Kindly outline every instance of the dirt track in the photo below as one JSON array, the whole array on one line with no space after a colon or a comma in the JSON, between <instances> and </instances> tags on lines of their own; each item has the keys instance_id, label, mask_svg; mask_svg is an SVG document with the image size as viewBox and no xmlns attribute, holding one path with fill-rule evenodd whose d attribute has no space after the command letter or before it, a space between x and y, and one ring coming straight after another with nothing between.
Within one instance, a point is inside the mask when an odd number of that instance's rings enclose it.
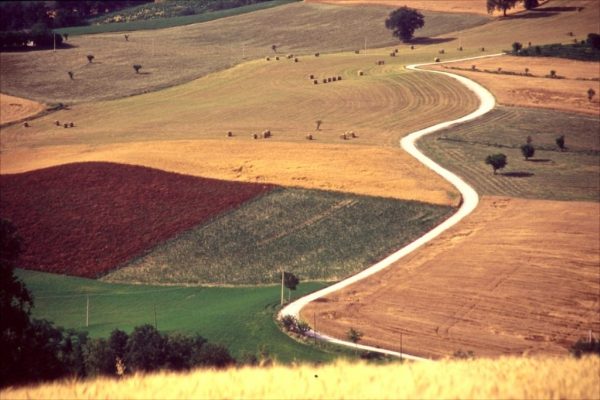
<instances>
[{"instance_id":1,"label":"dirt track","mask_svg":"<svg viewBox=\"0 0 600 400\"><path fill-rule=\"evenodd\" d=\"M590 329L596 332L600 329L599 303L600 279L599 203L559 202L486 197L475 212L462 223L433 242L383 272L307 306L302 312L304 319L312 322L315 314L318 330L337 337L344 337L350 326L365 333L362 343L399 350L400 333L403 333L403 350L408 353L429 357L448 356L460 349L474 351L477 356L509 354L563 354L571 344Z\"/></svg>"}]
</instances>

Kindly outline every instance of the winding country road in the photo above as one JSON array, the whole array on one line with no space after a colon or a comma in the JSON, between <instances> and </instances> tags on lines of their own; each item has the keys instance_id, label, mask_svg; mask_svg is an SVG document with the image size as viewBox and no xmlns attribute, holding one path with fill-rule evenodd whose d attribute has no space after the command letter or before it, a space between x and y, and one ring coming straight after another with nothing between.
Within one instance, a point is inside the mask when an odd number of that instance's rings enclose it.
<instances>
[{"instance_id":1,"label":"winding country road","mask_svg":"<svg viewBox=\"0 0 600 400\"><path fill-rule=\"evenodd\" d=\"M386 268L435 238L445 231L458 223L475 209L479 201L479 196L473 188L455 174L437 164L418 150L416 143L421 137L449 127L475 119L492 110L495 106L495 100L493 96L486 88L467 78L447 72L427 70L427 73L443 74L457 80L471 90L478 98L481 104L475 111L461 118L440 123L430 127L411 133L403 138L400 142L402 148L426 166L454 185L461 194L462 200L459 210L448 219L416 240L381 261L357 274L328 287L303 297L289 304L280 311L278 318L289 315L299 318L301 309L309 303L315 300L335 292L352 284L373 275ZM310 331L309 336L335 344L386 354L407 359L424 361L428 359L390 350L348 342L314 331ZM452 61L462 61L499 56L504 54L495 54L456 60ZM420 67L437 63L427 63L406 66L410 70L418 71Z\"/></svg>"}]
</instances>

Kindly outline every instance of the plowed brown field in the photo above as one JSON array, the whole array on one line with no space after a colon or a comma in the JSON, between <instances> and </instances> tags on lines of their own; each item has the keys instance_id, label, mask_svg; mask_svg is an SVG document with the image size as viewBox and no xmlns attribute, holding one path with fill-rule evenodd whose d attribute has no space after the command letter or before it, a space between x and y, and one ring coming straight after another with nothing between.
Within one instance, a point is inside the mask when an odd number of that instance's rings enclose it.
<instances>
[{"instance_id":1,"label":"plowed brown field","mask_svg":"<svg viewBox=\"0 0 600 400\"><path fill-rule=\"evenodd\" d=\"M459 198L454 188L427 169L419 167L416 161L400 149L369 146L353 146L310 143L299 145L294 143L214 140L176 141L127 143L97 146L74 145L70 146L56 146L33 149L19 149L5 153L0 160L2 174L29 171L49 166L80 161L108 161L143 165L168 171L198 176L237 181L275 183L280 185L329 190L402 199L418 200L438 204L456 205Z\"/></svg>"},{"instance_id":2,"label":"plowed brown field","mask_svg":"<svg viewBox=\"0 0 600 400\"><path fill-rule=\"evenodd\" d=\"M45 109L43 104L29 100L0 93L0 124L8 123L20 120L33 115L37 114Z\"/></svg>"},{"instance_id":3,"label":"plowed brown field","mask_svg":"<svg viewBox=\"0 0 600 400\"><path fill-rule=\"evenodd\" d=\"M598 95L589 102L587 94L588 88L593 88L596 93L600 93L600 62L588 62L546 57L526 57L504 56L466 62L448 63L441 66L430 67L431 69L444 70L462 75L474 80L488 88L494 95L499 103L511 106L519 106L552 109L596 115L600 113L600 99ZM499 67L504 72L525 73L525 68L529 68L528 74L534 76L520 76L493 73L484 71L497 71ZM544 77L550 74L551 69L565 79L553 79ZM456 68L471 69L473 64L480 72L451 69Z\"/></svg>"},{"instance_id":4,"label":"plowed brown field","mask_svg":"<svg viewBox=\"0 0 600 400\"><path fill-rule=\"evenodd\" d=\"M472 351L478 356L496 356L504 354L564 354L572 343L592 329L597 333L600 328L600 240L599 203L543 201L493 197L486 197L475 212L459 225L390 268L320 301L312 303L301 312L304 319L312 323L315 317L318 330L337 337L344 337L350 326L365 333L361 343L400 350L400 333L403 340L403 350L408 353L434 358L451 355L457 350Z\"/></svg>"}]
</instances>

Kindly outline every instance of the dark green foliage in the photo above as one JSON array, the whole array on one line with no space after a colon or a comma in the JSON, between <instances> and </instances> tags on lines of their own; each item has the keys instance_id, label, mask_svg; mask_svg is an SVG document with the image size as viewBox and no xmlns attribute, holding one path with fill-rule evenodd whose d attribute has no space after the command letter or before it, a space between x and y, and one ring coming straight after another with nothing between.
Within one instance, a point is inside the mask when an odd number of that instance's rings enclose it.
<instances>
[{"instance_id":1,"label":"dark green foliage","mask_svg":"<svg viewBox=\"0 0 600 400\"><path fill-rule=\"evenodd\" d=\"M128 369L133 372L138 371L150 371L159 369L163 365L165 360L166 340L152 325L143 325L134 329L129 338L126 349L125 357L124 361Z\"/></svg>"},{"instance_id":2,"label":"dark green foliage","mask_svg":"<svg viewBox=\"0 0 600 400\"><path fill-rule=\"evenodd\" d=\"M502 11L504 16L506 16L506 13L508 9L514 8L519 0L487 0L487 9L488 13L492 13L496 10Z\"/></svg>"},{"instance_id":3,"label":"dark green foliage","mask_svg":"<svg viewBox=\"0 0 600 400\"><path fill-rule=\"evenodd\" d=\"M600 47L594 47L588 36L588 41L584 41L579 43L567 44L561 44L559 43L525 48L518 52L518 56L532 56L555 57L563 58L586 61L600 61Z\"/></svg>"},{"instance_id":4,"label":"dark green foliage","mask_svg":"<svg viewBox=\"0 0 600 400\"><path fill-rule=\"evenodd\" d=\"M292 290L296 290L297 286L299 283L299 279L293 274L289 272L284 272L284 286L289 289Z\"/></svg>"},{"instance_id":5,"label":"dark green foliage","mask_svg":"<svg viewBox=\"0 0 600 400\"><path fill-rule=\"evenodd\" d=\"M116 329L112 331L108 340L108 345L111 352L113 352L114 356L124 360L127 349L127 344L129 337L126 332Z\"/></svg>"},{"instance_id":6,"label":"dark green foliage","mask_svg":"<svg viewBox=\"0 0 600 400\"><path fill-rule=\"evenodd\" d=\"M514 42L512 45L513 53L517 54L523 47L523 45L519 42Z\"/></svg>"},{"instance_id":7,"label":"dark green foliage","mask_svg":"<svg viewBox=\"0 0 600 400\"><path fill-rule=\"evenodd\" d=\"M390 13L385 22L386 28L393 30L393 36L397 37L403 41L406 42L412 39L415 30L423 27L425 23L424 20L424 16L418 11L404 6Z\"/></svg>"},{"instance_id":8,"label":"dark green foliage","mask_svg":"<svg viewBox=\"0 0 600 400\"><path fill-rule=\"evenodd\" d=\"M593 336L589 338L581 338L575 343L571 346L570 351L571 354L578 358L586 354L593 354L600 355L600 340L596 340Z\"/></svg>"},{"instance_id":9,"label":"dark green foliage","mask_svg":"<svg viewBox=\"0 0 600 400\"><path fill-rule=\"evenodd\" d=\"M486 165L491 165L495 174L498 169L500 169L504 168L507 164L507 159L506 155L499 153L498 154L488 155L485 160Z\"/></svg>"},{"instance_id":10,"label":"dark green foliage","mask_svg":"<svg viewBox=\"0 0 600 400\"><path fill-rule=\"evenodd\" d=\"M587 45L596 50L600 50L600 34L594 33L589 33L587 39Z\"/></svg>"},{"instance_id":11,"label":"dark green foliage","mask_svg":"<svg viewBox=\"0 0 600 400\"><path fill-rule=\"evenodd\" d=\"M565 136L563 135L559 136L561 137L556 138L556 144L559 148L561 151L566 149L565 144Z\"/></svg>"},{"instance_id":12,"label":"dark green foliage","mask_svg":"<svg viewBox=\"0 0 600 400\"><path fill-rule=\"evenodd\" d=\"M108 341L103 338L98 338L96 339L90 339L87 344L85 362L86 371L88 376L107 375L116 375L116 359L115 352L111 349Z\"/></svg>"},{"instance_id":13,"label":"dark green foliage","mask_svg":"<svg viewBox=\"0 0 600 400\"><path fill-rule=\"evenodd\" d=\"M142 67L142 66L138 64L134 64L133 66L133 70L134 69L136 73L139 73L139 71Z\"/></svg>"},{"instance_id":14,"label":"dark green foliage","mask_svg":"<svg viewBox=\"0 0 600 400\"><path fill-rule=\"evenodd\" d=\"M527 143L521 146L521 152L525 159L527 160L532 157L533 157L535 153L535 149L533 145L531 143Z\"/></svg>"},{"instance_id":15,"label":"dark green foliage","mask_svg":"<svg viewBox=\"0 0 600 400\"><path fill-rule=\"evenodd\" d=\"M223 368L233 364L235 364L235 359L232 358L228 351L224 346L208 343L200 347L200 350L193 359L194 365L199 366L208 366L220 368Z\"/></svg>"},{"instance_id":16,"label":"dark green foliage","mask_svg":"<svg viewBox=\"0 0 600 400\"><path fill-rule=\"evenodd\" d=\"M524 5L527 10L530 10L539 6L539 1L537 0L524 0Z\"/></svg>"}]
</instances>

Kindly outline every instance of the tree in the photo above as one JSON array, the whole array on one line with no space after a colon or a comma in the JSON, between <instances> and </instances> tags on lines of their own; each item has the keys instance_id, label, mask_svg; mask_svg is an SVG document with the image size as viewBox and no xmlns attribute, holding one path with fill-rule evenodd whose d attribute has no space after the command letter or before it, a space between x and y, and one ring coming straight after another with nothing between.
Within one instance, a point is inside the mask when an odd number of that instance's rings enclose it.
<instances>
[{"instance_id":1,"label":"tree","mask_svg":"<svg viewBox=\"0 0 600 400\"><path fill-rule=\"evenodd\" d=\"M489 14L491 14L496 10L502 11L504 16L506 16L506 13L508 9L514 8L519 0L487 0L487 10Z\"/></svg>"},{"instance_id":2,"label":"tree","mask_svg":"<svg viewBox=\"0 0 600 400\"><path fill-rule=\"evenodd\" d=\"M559 136L561 137L556 138L556 140L555 141L560 150L562 151L566 149L565 142L565 136L563 135Z\"/></svg>"},{"instance_id":3,"label":"tree","mask_svg":"<svg viewBox=\"0 0 600 400\"><path fill-rule=\"evenodd\" d=\"M521 149L522 155L524 156L525 160L527 160L531 157L533 157L535 153L535 149L533 145L529 143L527 143L523 145L522 144Z\"/></svg>"},{"instance_id":4,"label":"tree","mask_svg":"<svg viewBox=\"0 0 600 400\"><path fill-rule=\"evenodd\" d=\"M133 66L133 70L134 69L136 73L139 73L139 71L142 67L142 66L138 64L134 64Z\"/></svg>"},{"instance_id":5,"label":"tree","mask_svg":"<svg viewBox=\"0 0 600 400\"><path fill-rule=\"evenodd\" d=\"M527 10L530 10L539 6L539 1L537 0L524 0L524 5Z\"/></svg>"},{"instance_id":6,"label":"tree","mask_svg":"<svg viewBox=\"0 0 600 400\"><path fill-rule=\"evenodd\" d=\"M288 300L291 296L291 290L296 290L297 286L299 283L299 279L293 274L289 272L284 272L284 285L288 290Z\"/></svg>"},{"instance_id":7,"label":"tree","mask_svg":"<svg viewBox=\"0 0 600 400\"><path fill-rule=\"evenodd\" d=\"M499 153L498 154L488 155L485 160L485 163L492 166L495 175L497 170L500 169L504 168L507 164L507 159L506 155Z\"/></svg>"},{"instance_id":8,"label":"tree","mask_svg":"<svg viewBox=\"0 0 600 400\"><path fill-rule=\"evenodd\" d=\"M128 369L134 372L139 371L144 371L146 372L158 369L163 365L164 361L166 343L162 335L151 325L147 324L135 328L127 341L125 357L124 361Z\"/></svg>"},{"instance_id":9,"label":"tree","mask_svg":"<svg viewBox=\"0 0 600 400\"><path fill-rule=\"evenodd\" d=\"M591 89L588 89L587 93L588 97L588 100L591 102L596 93L594 89L593 88L589 88Z\"/></svg>"},{"instance_id":10,"label":"tree","mask_svg":"<svg viewBox=\"0 0 600 400\"><path fill-rule=\"evenodd\" d=\"M94 55L90 54L89 54L85 57L87 57L89 63L92 63L94 58L95 58Z\"/></svg>"},{"instance_id":11,"label":"tree","mask_svg":"<svg viewBox=\"0 0 600 400\"><path fill-rule=\"evenodd\" d=\"M587 44L591 47L595 49L600 49L600 34L594 33L589 33L587 39Z\"/></svg>"},{"instance_id":12,"label":"tree","mask_svg":"<svg viewBox=\"0 0 600 400\"><path fill-rule=\"evenodd\" d=\"M588 338L581 338L575 343L571 347L569 351L574 357L579 358L585 354L593 354L600 355L600 340L596 340L593 336Z\"/></svg>"},{"instance_id":13,"label":"tree","mask_svg":"<svg viewBox=\"0 0 600 400\"><path fill-rule=\"evenodd\" d=\"M274 43L271 47L274 53L277 53L277 47L279 47L275 44Z\"/></svg>"},{"instance_id":14,"label":"tree","mask_svg":"<svg viewBox=\"0 0 600 400\"><path fill-rule=\"evenodd\" d=\"M397 37L404 42L407 42L412 39L415 30L423 27L425 23L424 20L424 16L418 11L405 6L391 12L385 22L386 28L393 30L393 36Z\"/></svg>"},{"instance_id":15,"label":"tree","mask_svg":"<svg viewBox=\"0 0 600 400\"><path fill-rule=\"evenodd\" d=\"M194 365L203 366L210 366L218 368L224 368L235 363L235 359L231 356L228 350L223 346L209 343L205 343L200 349L194 360L195 361Z\"/></svg>"},{"instance_id":16,"label":"tree","mask_svg":"<svg viewBox=\"0 0 600 400\"><path fill-rule=\"evenodd\" d=\"M514 42L512 45L513 53L516 54L523 48L523 45L519 42Z\"/></svg>"},{"instance_id":17,"label":"tree","mask_svg":"<svg viewBox=\"0 0 600 400\"><path fill-rule=\"evenodd\" d=\"M116 358L114 353L110 347L108 341L102 337L98 339L92 339L87 343L86 350L85 363L86 371L88 376L105 375L113 376L116 375Z\"/></svg>"}]
</instances>

